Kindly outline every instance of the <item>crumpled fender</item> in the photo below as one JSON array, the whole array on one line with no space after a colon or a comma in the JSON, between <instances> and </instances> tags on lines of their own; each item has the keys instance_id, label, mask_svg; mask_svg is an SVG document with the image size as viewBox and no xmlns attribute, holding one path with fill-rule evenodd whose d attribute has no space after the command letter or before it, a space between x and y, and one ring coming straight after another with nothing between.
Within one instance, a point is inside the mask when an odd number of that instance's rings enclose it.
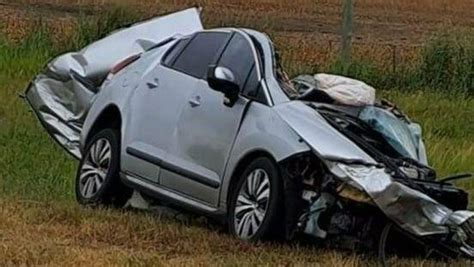
<instances>
[{"instance_id":1,"label":"crumpled fender","mask_svg":"<svg viewBox=\"0 0 474 267\"><path fill-rule=\"evenodd\" d=\"M376 164L376 161L350 140L341 133L335 129L315 110L300 101L291 101L286 103L278 105L274 107L276 111L283 120L310 146L317 155L323 159L331 159L354 160L362 161L371 164Z\"/></svg>"}]
</instances>

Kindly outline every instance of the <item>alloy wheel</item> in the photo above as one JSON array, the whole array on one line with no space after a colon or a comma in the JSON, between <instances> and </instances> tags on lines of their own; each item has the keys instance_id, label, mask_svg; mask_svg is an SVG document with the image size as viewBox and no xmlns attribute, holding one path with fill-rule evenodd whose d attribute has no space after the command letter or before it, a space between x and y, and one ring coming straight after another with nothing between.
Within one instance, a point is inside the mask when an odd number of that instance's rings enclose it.
<instances>
[{"instance_id":1,"label":"alloy wheel","mask_svg":"<svg viewBox=\"0 0 474 267\"><path fill-rule=\"evenodd\" d=\"M263 222L268 208L270 196L270 180L268 175L264 170L259 168L252 171L243 183L238 194L234 212L234 225L236 234L243 239L250 239L256 234Z\"/></svg>"},{"instance_id":2,"label":"alloy wheel","mask_svg":"<svg viewBox=\"0 0 474 267\"><path fill-rule=\"evenodd\" d=\"M99 192L102 187L104 183L109 170L112 155L111 146L110 142L104 138L100 138L93 143L90 147L82 166L81 167L79 177L79 188L81 195L85 198L92 198Z\"/></svg>"}]
</instances>

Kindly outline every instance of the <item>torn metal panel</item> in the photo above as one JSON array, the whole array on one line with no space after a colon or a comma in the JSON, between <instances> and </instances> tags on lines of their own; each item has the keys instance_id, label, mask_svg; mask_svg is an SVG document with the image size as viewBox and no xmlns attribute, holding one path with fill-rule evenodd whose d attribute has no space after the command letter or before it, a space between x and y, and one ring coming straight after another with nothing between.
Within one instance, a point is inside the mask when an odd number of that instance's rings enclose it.
<instances>
[{"instance_id":1,"label":"torn metal panel","mask_svg":"<svg viewBox=\"0 0 474 267\"><path fill-rule=\"evenodd\" d=\"M341 179L366 192L386 216L396 223L403 229L417 236L423 236L437 234L446 234L450 232L449 226L458 226L468 219L474 216L474 212L468 211L454 211L441 204L419 191L411 188L396 181L382 168L352 165L354 166L337 163L329 163L330 170Z\"/></svg>"},{"instance_id":2,"label":"torn metal panel","mask_svg":"<svg viewBox=\"0 0 474 267\"><path fill-rule=\"evenodd\" d=\"M458 218L457 213L420 191L411 188L397 181L371 156L354 142L332 127L328 123L322 116L300 101L292 101L287 103L276 106L275 109L280 116L313 150L318 156L328 161L351 162L355 165L351 166L343 164L336 164L331 167L331 172L344 179L351 185L366 193L387 217L392 220L403 229L417 236L424 236L450 233L450 226L458 226L460 222L454 222L451 217ZM462 212L462 219L465 220L473 216L474 212ZM413 155L417 158L422 159L426 156Z\"/></svg>"},{"instance_id":3,"label":"torn metal panel","mask_svg":"<svg viewBox=\"0 0 474 267\"><path fill-rule=\"evenodd\" d=\"M326 238L327 232L319 227L319 222L321 214L329 208L335 201L335 197L328 193L322 193L320 197L315 201L311 205L308 212L308 217L305 225L304 232L319 238Z\"/></svg>"},{"instance_id":4,"label":"torn metal panel","mask_svg":"<svg viewBox=\"0 0 474 267\"><path fill-rule=\"evenodd\" d=\"M30 84L26 91L26 99L49 134L63 147L76 158L80 158L79 141L83 123L96 94L105 78L113 67L122 60L132 55L141 53L158 43L177 34L186 35L203 29L197 7L142 22L125 29L117 31L77 52L67 53L51 61L42 72Z\"/></svg>"}]
</instances>

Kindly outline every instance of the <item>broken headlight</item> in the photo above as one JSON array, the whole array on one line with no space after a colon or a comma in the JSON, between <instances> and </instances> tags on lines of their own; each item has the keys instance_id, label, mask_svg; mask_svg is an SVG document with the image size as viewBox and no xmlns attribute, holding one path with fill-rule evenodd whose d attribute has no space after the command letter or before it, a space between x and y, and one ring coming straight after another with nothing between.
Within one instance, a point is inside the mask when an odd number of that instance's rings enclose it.
<instances>
[{"instance_id":1,"label":"broken headlight","mask_svg":"<svg viewBox=\"0 0 474 267\"><path fill-rule=\"evenodd\" d=\"M390 179L384 168L381 168L374 165L351 164L339 163L333 163L331 167L331 172L343 182L337 188L338 195L345 198L358 202L374 204L371 197L366 193L362 185L368 183L369 181L373 188L382 190L386 185L387 178ZM383 179L378 179L379 177Z\"/></svg>"}]
</instances>

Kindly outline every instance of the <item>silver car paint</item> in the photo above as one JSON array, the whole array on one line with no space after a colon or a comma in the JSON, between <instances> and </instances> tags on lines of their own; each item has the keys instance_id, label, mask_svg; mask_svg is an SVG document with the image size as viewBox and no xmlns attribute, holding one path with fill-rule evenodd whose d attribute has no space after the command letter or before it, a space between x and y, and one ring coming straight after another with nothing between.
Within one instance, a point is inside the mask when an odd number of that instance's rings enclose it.
<instances>
[{"instance_id":1,"label":"silver car paint","mask_svg":"<svg viewBox=\"0 0 474 267\"><path fill-rule=\"evenodd\" d=\"M275 106L275 112L294 130L298 133L321 158L331 158L351 160L360 160L369 163L375 164L376 162L365 152L341 133L335 129L316 111L300 101L293 101Z\"/></svg>"},{"instance_id":2,"label":"silver car paint","mask_svg":"<svg viewBox=\"0 0 474 267\"><path fill-rule=\"evenodd\" d=\"M369 193L376 202L388 216L407 230L415 234L424 235L446 233L449 229L444 225L456 223L458 226L473 214L469 212L453 212L425 195L420 193L392 180L383 170L373 168L362 167L365 171L372 170L361 177L351 177L350 182L357 181L357 185L362 186L365 191ZM289 127L286 120L274 113L272 108L258 103L252 103L242 124L241 129L235 143L235 147L230 157L226 174L223 181L221 196L221 204L215 212L225 213L226 199L231 178L237 164L244 156L257 151L265 151L279 161L296 153L308 151L307 141L303 142L298 134ZM415 200L420 201L420 206L416 205L407 213L406 207L410 204L400 206L401 201L409 203ZM326 156L331 157L338 157L342 156L334 153ZM341 171L331 169L336 174ZM342 177L347 179L347 175L340 175ZM197 186L190 182L189 186ZM320 115L309 112L314 116ZM289 103L281 106L291 105ZM281 151L275 150L276 147ZM362 154L358 156L366 156Z\"/></svg>"},{"instance_id":3,"label":"silver car paint","mask_svg":"<svg viewBox=\"0 0 474 267\"><path fill-rule=\"evenodd\" d=\"M239 125L248 101L242 98L231 108L223 105L223 97L222 93L212 90L205 80L198 80L192 93L185 104L175 128L174 137L170 144L171 145L170 154L180 159L184 166L183 167L193 170L215 182L220 186L226 163L234 141L239 129ZM206 202L213 206L218 206L218 200L219 188L215 188L215 192L204 194L198 191L190 192L196 186L202 186L202 184L192 181L187 178L181 177L165 176L162 181L163 185L175 190L197 198L207 196ZM200 105L188 103L188 101L195 101Z\"/></svg>"},{"instance_id":4,"label":"silver car paint","mask_svg":"<svg viewBox=\"0 0 474 267\"><path fill-rule=\"evenodd\" d=\"M104 109L111 106L116 106L122 115L122 131L125 135L122 142L122 165L125 170L142 171L141 175L152 180L148 182L139 177L127 173L123 175L131 183L140 185L182 203L208 212L225 214L226 210L226 201L232 176L240 161L252 152L264 151L278 161L304 151L312 150L323 158L335 175L349 180L352 184L361 186L373 199L383 212L401 227L417 235L424 235L447 230L451 224L458 225L474 215L472 212L453 212L420 192L415 192L394 182L388 175L379 171L373 172L367 167L361 168L362 177L342 173L325 157L332 158L359 159L370 163L375 161L341 134L322 121L321 117L302 103L289 100L280 88L274 73L275 60L273 56L273 46L265 35L249 30L244 30L261 44L263 51L264 78L261 82L271 101L269 106L254 102L249 105L245 116L242 121L222 175L222 169L210 166L221 180L220 186L219 205L215 208L216 190L196 188L190 193L195 196L185 196L186 192L178 192L158 186L160 168L149 162L133 161L126 152L126 146L133 144L144 150L158 155L164 151L153 142L146 144L153 133L147 133L137 139L134 135L141 129L130 128L129 122L142 120L146 122L147 114L133 112L134 92L144 83L143 79L155 66L157 61L168 46L144 54L142 58L117 75L111 78L96 96L87 92L85 87L71 75L71 69L76 71L81 75L92 80L102 78L117 61L138 52L144 51L150 44L150 40L157 42L178 33L185 34L199 31L202 26L196 9L191 9L132 27L92 44L81 52L60 57L48 65L47 70L38 76L27 90L26 96L28 101L49 133L67 150L76 156L80 157L78 146L79 132L83 144L93 124ZM398 196L407 196L407 204L411 210L409 216L393 206L397 204ZM173 151L195 158L195 154L189 154L178 147ZM197 194L209 194L213 196L196 199ZM189 139L186 146L194 147ZM183 97L184 104L189 99ZM192 182L187 185L182 186L193 186Z\"/></svg>"},{"instance_id":5,"label":"silver car paint","mask_svg":"<svg viewBox=\"0 0 474 267\"><path fill-rule=\"evenodd\" d=\"M249 107L241 126L233 148L228 161L221 188L220 203L220 208L226 210L228 192L232 177L240 161L253 153L265 153L271 156L274 160L278 162L295 154L309 151L310 147L298 136L294 130L290 128L274 110L273 108L253 101Z\"/></svg>"},{"instance_id":6,"label":"silver car paint","mask_svg":"<svg viewBox=\"0 0 474 267\"><path fill-rule=\"evenodd\" d=\"M474 215L472 211L454 211L440 204L427 195L406 186L392 179L385 169L372 166L370 167L358 165L349 166L341 163L327 162L327 164L332 173L353 186L367 193L379 208L391 219L402 228L411 233L420 236L449 233L449 227L458 226Z\"/></svg>"},{"instance_id":7,"label":"silver car paint","mask_svg":"<svg viewBox=\"0 0 474 267\"><path fill-rule=\"evenodd\" d=\"M128 28L117 31L110 35L89 45L80 51L64 54L49 62L45 69L31 82L26 91L26 98L47 131L63 148L77 158L81 158L80 143L80 136L83 124L94 97L96 88L89 88L77 79L75 73L94 83L100 83L115 64L132 55L143 52L151 46L177 34L189 34L203 29L198 8L192 8L139 23Z\"/></svg>"},{"instance_id":8,"label":"silver car paint","mask_svg":"<svg viewBox=\"0 0 474 267\"><path fill-rule=\"evenodd\" d=\"M151 155L161 158L169 151L170 143L175 139L174 130L179 119L179 115L185 104L184 100L190 97L195 82L194 78L184 74L165 67L161 66L158 61L153 68L143 76L139 82L134 94L130 98L129 106L123 108L129 108L129 115L125 119L125 123L128 127L124 129L123 148L129 147L141 150ZM140 175L143 170L133 165L127 165L124 170ZM149 84L157 81L157 88L149 88ZM166 106L166 109L157 109L161 106ZM155 173L157 179L160 173ZM160 54L157 58L161 58Z\"/></svg>"}]
</instances>

